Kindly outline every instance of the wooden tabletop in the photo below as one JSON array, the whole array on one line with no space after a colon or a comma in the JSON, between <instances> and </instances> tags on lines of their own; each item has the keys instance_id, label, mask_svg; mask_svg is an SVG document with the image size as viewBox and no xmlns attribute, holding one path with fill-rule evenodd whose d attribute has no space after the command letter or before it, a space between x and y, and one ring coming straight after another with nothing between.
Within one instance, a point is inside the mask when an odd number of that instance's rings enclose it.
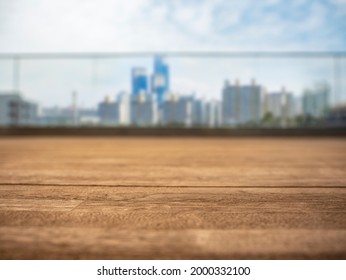
<instances>
[{"instance_id":1,"label":"wooden tabletop","mask_svg":"<svg viewBox=\"0 0 346 280\"><path fill-rule=\"evenodd\" d=\"M346 259L346 138L193 138L51 137L0 137L0 259Z\"/></svg>"}]
</instances>

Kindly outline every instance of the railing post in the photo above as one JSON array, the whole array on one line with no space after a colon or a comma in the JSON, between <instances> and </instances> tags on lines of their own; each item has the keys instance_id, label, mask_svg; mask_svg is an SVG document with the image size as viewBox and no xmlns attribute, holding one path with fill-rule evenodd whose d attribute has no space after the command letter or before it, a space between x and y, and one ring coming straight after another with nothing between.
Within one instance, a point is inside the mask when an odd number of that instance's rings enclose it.
<instances>
[{"instance_id":1,"label":"railing post","mask_svg":"<svg viewBox=\"0 0 346 280\"><path fill-rule=\"evenodd\" d=\"M91 90L93 91L92 94L97 95L98 93L98 58L95 56L91 58Z\"/></svg>"},{"instance_id":2,"label":"railing post","mask_svg":"<svg viewBox=\"0 0 346 280\"><path fill-rule=\"evenodd\" d=\"M12 83L13 90L14 92L18 92L20 89L20 57L18 56L14 56L13 59L13 85Z\"/></svg>"},{"instance_id":3,"label":"railing post","mask_svg":"<svg viewBox=\"0 0 346 280\"><path fill-rule=\"evenodd\" d=\"M333 106L338 105L338 103L342 102L341 97L340 99L341 81L341 67L340 62L341 56L340 58L337 54L335 55L334 56L334 102Z\"/></svg>"}]
</instances>

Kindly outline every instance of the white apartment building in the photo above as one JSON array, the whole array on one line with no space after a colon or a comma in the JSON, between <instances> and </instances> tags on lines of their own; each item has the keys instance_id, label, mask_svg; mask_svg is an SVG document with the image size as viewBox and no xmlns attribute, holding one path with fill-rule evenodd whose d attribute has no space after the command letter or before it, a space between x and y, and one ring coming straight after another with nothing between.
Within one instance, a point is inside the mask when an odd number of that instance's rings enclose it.
<instances>
[{"instance_id":1,"label":"white apartment building","mask_svg":"<svg viewBox=\"0 0 346 280\"><path fill-rule=\"evenodd\" d=\"M278 118L285 120L292 118L297 115L296 110L296 101L294 96L291 92L287 92L284 86L280 92L275 92L269 93L266 95L265 102L265 111L271 113L273 117Z\"/></svg>"},{"instance_id":2,"label":"white apartment building","mask_svg":"<svg viewBox=\"0 0 346 280\"><path fill-rule=\"evenodd\" d=\"M221 125L222 121L221 106L221 102L220 102L216 100L211 100L207 102L206 103L206 113L205 111L206 116L205 118L206 120L205 125L209 127L218 127Z\"/></svg>"},{"instance_id":3,"label":"white apartment building","mask_svg":"<svg viewBox=\"0 0 346 280\"><path fill-rule=\"evenodd\" d=\"M143 126L152 126L157 124L159 119L158 107L156 98L152 95L146 94L145 92L141 92L139 95L131 97L130 114L130 122L132 125Z\"/></svg>"},{"instance_id":4,"label":"white apartment building","mask_svg":"<svg viewBox=\"0 0 346 280\"><path fill-rule=\"evenodd\" d=\"M115 125L124 126L130 124L130 99L128 93L122 92L117 96L116 101L112 102L107 96L105 100L98 105L98 112L100 119L100 123L108 125Z\"/></svg>"},{"instance_id":5,"label":"white apartment building","mask_svg":"<svg viewBox=\"0 0 346 280\"><path fill-rule=\"evenodd\" d=\"M38 108L37 104L26 99L19 92L11 91L6 92L0 92L0 125L6 126L9 125L33 125L37 124L38 118Z\"/></svg>"},{"instance_id":6,"label":"white apartment building","mask_svg":"<svg viewBox=\"0 0 346 280\"><path fill-rule=\"evenodd\" d=\"M256 84L254 79L250 85L240 85L239 80L233 85L226 81L222 94L222 119L223 125L232 126L241 124L256 123L254 124L260 123L264 112L263 108L264 90L262 86Z\"/></svg>"},{"instance_id":7,"label":"white apartment building","mask_svg":"<svg viewBox=\"0 0 346 280\"><path fill-rule=\"evenodd\" d=\"M318 117L316 118L321 117L325 115L327 110L330 106L329 97L330 90L329 90L328 86L321 84L322 85L318 85L313 89L306 89L303 93L302 101L303 105L303 114L307 116Z\"/></svg>"},{"instance_id":8,"label":"white apartment building","mask_svg":"<svg viewBox=\"0 0 346 280\"><path fill-rule=\"evenodd\" d=\"M189 96L185 96L181 97L175 94L169 94L165 99L162 105L161 112L161 123L164 125L178 125L191 126L192 122L192 107L193 97Z\"/></svg>"}]
</instances>

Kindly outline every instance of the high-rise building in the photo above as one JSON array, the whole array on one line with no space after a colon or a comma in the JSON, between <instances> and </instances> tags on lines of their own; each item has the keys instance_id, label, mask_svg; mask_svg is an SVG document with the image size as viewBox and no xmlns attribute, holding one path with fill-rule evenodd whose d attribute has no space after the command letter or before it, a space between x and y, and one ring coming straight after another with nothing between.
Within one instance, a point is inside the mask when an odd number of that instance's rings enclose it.
<instances>
[{"instance_id":1,"label":"high-rise building","mask_svg":"<svg viewBox=\"0 0 346 280\"><path fill-rule=\"evenodd\" d=\"M219 127L221 124L222 117L221 112L221 104L219 101L215 100L211 100L206 103L206 122L205 124L209 127Z\"/></svg>"},{"instance_id":2,"label":"high-rise building","mask_svg":"<svg viewBox=\"0 0 346 280\"><path fill-rule=\"evenodd\" d=\"M222 120L224 125L229 126L235 125L239 123L240 121L240 102L241 90L238 79L235 84L235 85L232 86L228 80L226 81L225 82L224 87L222 91Z\"/></svg>"},{"instance_id":3,"label":"high-rise building","mask_svg":"<svg viewBox=\"0 0 346 280\"><path fill-rule=\"evenodd\" d=\"M178 96L174 94L170 95L166 97L162 104L161 111L161 123L165 125L182 125L188 127L192 125L192 114L193 100L193 96Z\"/></svg>"},{"instance_id":4,"label":"high-rise building","mask_svg":"<svg viewBox=\"0 0 346 280\"><path fill-rule=\"evenodd\" d=\"M285 99L283 111L284 115L284 119L288 120L293 118L297 115L297 111L296 104L297 103L296 98L291 92L285 92Z\"/></svg>"},{"instance_id":5,"label":"high-rise building","mask_svg":"<svg viewBox=\"0 0 346 280\"><path fill-rule=\"evenodd\" d=\"M274 118L282 118L283 116L284 111L285 95L283 92L272 92L267 94L265 100L266 100L265 104L266 110L266 112L270 113Z\"/></svg>"},{"instance_id":6,"label":"high-rise building","mask_svg":"<svg viewBox=\"0 0 346 280\"><path fill-rule=\"evenodd\" d=\"M294 96L293 101L294 111L294 115L297 116L301 116L303 113L303 107L302 96Z\"/></svg>"},{"instance_id":7,"label":"high-rise building","mask_svg":"<svg viewBox=\"0 0 346 280\"><path fill-rule=\"evenodd\" d=\"M206 104L203 99L195 98L192 101L192 125L195 126L202 126L206 125Z\"/></svg>"},{"instance_id":8,"label":"high-rise building","mask_svg":"<svg viewBox=\"0 0 346 280\"><path fill-rule=\"evenodd\" d=\"M265 108L265 112L271 114L272 122L283 127L287 126L290 122L296 115L296 102L295 98L291 92L286 91L285 87L282 87L282 89L280 92L276 92L268 93L265 98L265 102L264 106Z\"/></svg>"},{"instance_id":9,"label":"high-rise building","mask_svg":"<svg viewBox=\"0 0 346 280\"><path fill-rule=\"evenodd\" d=\"M137 67L136 67L132 69L132 94L134 95L138 95L142 92L147 92L148 90L148 85L147 76L145 68Z\"/></svg>"},{"instance_id":10,"label":"high-rise building","mask_svg":"<svg viewBox=\"0 0 346 280\"><path fill-rule=\"evenodd\" d=\"M268 93L265 98L265 111L272 114L270 115L274 116L272 117L284 119L292 118L296 115L295 108L295 101L294 97L292 93L286 91L285 87L284 86L280 92L276 92Z\"/></svg>"},{"instance_id":11,"label":"high-rise building","mask_svg":"<svg viewBox=\"0 0 346 280\"><path fill-rule=\"evenodd\" d=\"M165 97L161 107L161 112L160 122L164 125L169 125L176 124L178 123L177 112L177 106L178 96L174 94L170 94Z\"/></svg>"},{"instance_id":12,"label":"high-rise building","mask_svg":"<svg viewBox=\"0 0 346 280\"><path fill-rule=\"evenodd\" d=\"M263 105L264 89L260 85L256 85L254 79L250 85L246 85L241 87L242 88L240 104L240 123L243 124L253 123L254 124L260 124L263 114Z\"/></svg>"},{"instance_id":13,"label":"high-rise building","mask_svg":"<svg viewBox=\"0 0 346 280\"><path fill-rule=\"evenodd\" d=\"M207 125L207 116L206 103L202 100L197 98L193 95L179 96L173 94L166 97L162 105L161 111L162 113L162 124L173 124L180 125L188 127L193 126L203 126Z\"/></svg>"},{"instance_id":14,"label":"high-rise building","mask_svg":"<svg viewBox=\"0 0 346 280\"><path fill-rule=\"evenodd\" d=\"M158 113L158 108L156 98L148 94L144 94L143 92L138 95L131 97L131 104L130 113L131 117L130 120L132 125L143 126L152 126L157 124L159 116Z\"/></svg>"},{"instance_id":15,"label":"high-rise building","mask_svg":"<svg viewBox=\"0 0 346 280\"><path fill-rule=\"evenodd\" d=\"M99 103L98 106L98 113L102 124L106 124L108 125L112 124L116 124L118 117L117 119L118 113L116 103L111 101L109 97L107 97L109 96L105 97L104 101Z\"/></svg>"},{"instance_id":16,"label":"high-rise building","mask_svg":"<svg viewBox=\"0 0 346 280\"><path fill-rule=\"evenodd\" d=\"M194 104L195 100L194 96L190 95L192 96L180 96L177 101L176 106L176 117L178 124L188 127L192 126L193 124L194 110Z\"/></svg>"},{"instance_id":17,"label":"high-rise building","mask_svg":"<svg viewBox=\"0 0 346 280\"><path fill-rule=\"evenodd\" d=\"M169 73L169 67L167 63L165 58L161 56L156 56L154 59L154 72L152 76L151 85L152 91L157 97L158 104L160 105L163 103L165 95L169 92L170 88Z\"/></svg>"},{"instance_id":18,"label":"high-rise building","mask_svg":"<svg viewBox=\"0 0 346 280\"><path fill-rule=\"evenodd\" d=\"M306 89L303 94L302 100L303 106L303 112L305 116L309 116L318 118L323 116L326 114L327 110L330 106L329 97L330 90L328 86L323 84L319 84L321 85L316 85L314 89Z\"/></svg>"},{"instance_id":19,"label":"high-rise building","mask_svg":"<svg viewBox=\"0 0 346 280\"><path fill-rule=\"evenodd\" d=\"M19 92L0 92L0 125L32 125L37 123L38 119L38 107L36 103L30 101L23 98Z\"/></svg>"},{"instance_id":20,"label":"high-rise building","mask_svg":"<svg viewBox=\"0 0 346 280\"><path fill-rule=\"evenodd\" d=\"M126 92L121 92L117 95L116 99L117 115L117 124L122 126L131 124L130 123L130 97L128 93Z\"/></svg>"},{"instance_id":21,"label":"high-rise building","mask_svg":"<svg viewBox=\"0 0 346 280\"><path fill-rule=\"evenodd\" d=\"M98 113L102 124L111 125L119 125L121 126L130 124L130 106L129 95L126 93L121 93L117 96L116 101L112 102L107 96L103 102L99 103L98 109Z\"/></svg>"},{"instance_id":22,"label":"high-rise building","mask_svg":"<svg viewBox=\"0 0 346 280\"><path fill-rule=\"evenodd\" d=\"M238 80L235 85L231 85L227 80L222 92L222 120L224 125L228 126L232 126L242 124L249 124L251 123L256 124L260 123L263 113L263 104L264 90L262 86L256 84L253 79L250 85L245 85L241 86Z\"/></svg>"}]
</instances>

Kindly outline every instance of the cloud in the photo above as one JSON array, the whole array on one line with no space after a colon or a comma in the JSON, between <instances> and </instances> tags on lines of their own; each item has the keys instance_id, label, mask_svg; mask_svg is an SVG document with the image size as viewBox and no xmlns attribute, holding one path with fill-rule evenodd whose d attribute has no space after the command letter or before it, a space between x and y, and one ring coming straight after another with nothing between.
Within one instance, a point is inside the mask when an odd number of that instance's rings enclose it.
<instances>
[{"instance_id":1,"label":"cloud","mask_svg":"<svg viewBox=\"0 0 346 280\"><path fill-rule=\"evenodd\" d=\"M343 6L346 6L346 0L332 0L332 3Z\"/></svg>"},{"instance_id":2,"label":"cloud","mask_svg":"<svg viewBox=\"0 0 346 280\"><path fill-rule=\"evenodd\" d=\"M346 40L340 28L345 25L341 16L337 17L331 15L334 5L345 6L343 0L333 0L329 6L322 1L307 1L303 0L283 1L276 0L258 1L245 0L241 1L216 0L212 1L201 0L175 1L143 0L119 1L102 0L98 1L86 0L36 0L30 1L19 0L15 1L0 1L0 38L1 42L0 51L133 51L154 50L207 50L286 49L292 46L304 50L314 49L325 50L344 49ZM320 33L332 39L332 44L325 38L321 38Z\"/></svg>"}]
</instances>

